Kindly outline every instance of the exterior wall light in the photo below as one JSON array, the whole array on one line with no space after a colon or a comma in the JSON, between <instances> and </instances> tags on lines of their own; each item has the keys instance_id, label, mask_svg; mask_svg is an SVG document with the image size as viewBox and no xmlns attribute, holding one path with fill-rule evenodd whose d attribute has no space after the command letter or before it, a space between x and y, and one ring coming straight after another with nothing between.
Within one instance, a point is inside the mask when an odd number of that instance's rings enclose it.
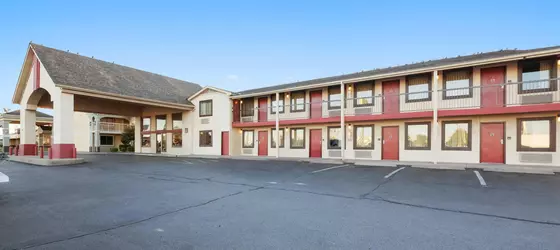
<instances>
[{"instance_id":1,"label":"exterior wall light","mask_svg":"<svg viewBox=\"0 0 560 250\"><path fill-rule=\"evenodd\" d=\"M560 67L560 59L558 59L557 63Z\"/></svg>"},{"instance_id":2,"label":"exterior wall light","mask_svg":"<svg viewBox=\"0 0 560 250\"><path fill-rule=\"evenodd\" d=\"M560 114L558 114L557 117L557 121L560 122Z\"/></svg>"},{"instance_id":3,"label":"exterior wall light","mask_svg":"<svg viewBox=\"0 0 560 250\"><path fill-rule=\"evenodd\" d=\"M240 103L241 104L244 102L241 100Z\"/></svg>"}]
</instances>

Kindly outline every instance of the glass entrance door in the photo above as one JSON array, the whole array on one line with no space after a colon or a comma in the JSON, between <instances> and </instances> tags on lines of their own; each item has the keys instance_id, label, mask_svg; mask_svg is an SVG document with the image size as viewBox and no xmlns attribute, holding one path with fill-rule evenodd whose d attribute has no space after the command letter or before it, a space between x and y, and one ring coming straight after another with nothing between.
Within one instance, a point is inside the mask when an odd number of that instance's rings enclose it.
<instances>
[{"instance_id":1,"label":"glass entrance door","mask_svg":"<svg viewBox=\"0 0 560 250\"><path fill-rule=\"evenodd\" d=\"M166 150L166 134L164 133L159 133L157 134L156 135L156 153L160 153L164 152L165 154Z\"/></svg>"}]
</instances>

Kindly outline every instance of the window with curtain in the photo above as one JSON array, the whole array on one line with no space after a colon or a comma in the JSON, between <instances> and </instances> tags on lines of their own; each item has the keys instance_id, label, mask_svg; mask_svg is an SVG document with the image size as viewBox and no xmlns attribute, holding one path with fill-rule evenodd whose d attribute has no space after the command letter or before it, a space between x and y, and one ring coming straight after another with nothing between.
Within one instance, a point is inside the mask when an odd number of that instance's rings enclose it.
<instances>
[{"instance_id":1,"label":"window with curtain","mask_svg":"<svg viewBox=\"0 0 560 250\"><path fill-rule=\"evenodd\" d=\"M430 122L425 122L423 123L405 123L405 134L406 140L405 149L410 150L430 150Z\"/></svg>"},{"instance_id":2,"label":"window with curtain","mask_svg":"<svg viewBox=\"0 0 560 250\"><path fill-rule=\"evenodd\" d=\"M556 122L554 117L546 117L544 118L524 118L518 119L517 131L518 145L518 151L531 151L554 152L556 143L555 141L556 135Z\"/></svg>"},{"instance_id":3,"label":"window with curtain","mask_svg":"<svg viewBox=\"0 0 560 250\"><path fill-rule=\"evenodd\" d=\"M471 150L471 121L444 121L443 124L442 136L444 140L444 144L442 146L442 150Z\"/></svg>"},{"instance_id":4,"label":"window with curtain","mask_svg":"<svg viewBox=\"0 0 560 250\"><path fill-rule=\"evenodd\" d=\"M182 113L176 113L172 114L172 126L174 130L181 129L183 128L182 115Z\"/></svg>"},{"instance_id":5,"label":"window with curtain","mask_svg":"<svg viewBox=\"0 0 560 250\"><path fill-rule=\"evenodd\" d=\"M284 113L284 94L282 93L283 94L279 94L279 100L277 104L276 100L276 94L271 95L271 113L274 114L276 113L276 106L278 105L279 114L280 113Z\"/></svg>"},{"instance_id":6,"label":"window with curtain","mask_svg":"<svg viewBox=\"0 0 560 250\"><path fill-rule=\"evenodd\" d=\"M291 128L290 131L290 147L293 148L305 148L305 128Z\"/></svg>"},{"instance_id":7,"label":"window with curtain","mask_svg":"<svg viewBox=\"0 0 560 250\"><path fill-rule=\"evenodd\" d=\"M202 147L212 147L212 131L210 130L206 130L204 131L200 131L199 134L199 146Z\"/></svg>"},{"instance_id":8,"label":"window with curtain","mask_svg":"<svg viewBox=\"0 0 560 250\"><path fill-rule=\"evenodd\" d=\"M373 98L374 100L374 83L372 82L362 82L364 83L359 83L355 84L354 103L355 106L369 106L374 105Z\"/></svg>"},{"instance_id":9,"label":"window with curtain","mask_svg":"<svg viewBox=\"0 0 560 250\"><path fill-rule=\"evenodd\" d=\"M241 101L241 115L242 117L253 116L255 107L254 106L254 98L246 98Z\"/></svg>"},{"instance_id":10,"label":"window with curtain","mask_svg":"<svg viewBox=\"0 0 560 250\"><path fill-rule=\"evenodd\" d=\"M213 114L213 104L212 100L205 100L199 102L199 117L203 117L212 116Z\"/></svg>"},{"instance_id":11,"label":"window with curtain","mask_svg":"<svg viewBox=\"0 0 560 250\"><path fill-rule=\"evenodd\" d=\"M373 135L374 129L373 125L368 125L366 126L354 126L354 149L373 149L374 147L374 139Z\"/></svg>"},{"instance_id":12,"label":"window with curtain","mask_svg":"<svg viewBox=\"0 0 560 250\"><path fill-rule=\"evenodd\" d=\"M554 60L543 60L541 61L528 61L520 62L521 80L523 82L520 86L520 93L527 93L547 91L552 91L556 90L556 85L554 81L552 82L548 80L555 77Z\"/></svg>"},{"instance_id":13,"label":"window with curtain","mask_svg":"<svg viewBox=\"0 0 560 250\"><path fill-rule=\"evenodd\" d=\"M431 78L430 74L423 74L421 75L416 75L407 77L406 82L407 93L406 100L407 102L426 101L431 101L431 92L430 94L431 86Z\"/></svg>"},{"instance_id":14,"label":"window with curtain","mask_svg":"<svg viewBox=\"0 0 560 250\"><path fill-rule=\"evenodd\" d=\"M150 147L151 141L151 135L149 134L143 134L142 137L142 147Z\"/></svg>"},{"instance_id":15,"label":"window with curtain","mask_svg":"<svg viewBox=\"0 0 560 250\"><path fill-rule=\"evenodd\" d=\"M243 138L242 145L243 148L253 148L254 146L254 131L252 130L243 130L242 135Z\"/></svg>"},{"instance_id":16,"label":"window with curtain","mask_svg":"<svg viewBox=\"0 0 560 250\"><path fill-rule=\"evenodd\" d=\"M305 111L305 92L303 91L299 92L292 92L290 96L290 111L293 112L300 112Z\"/></svg>"},{"instance_id":17,"label":"window with curtain","mask_svg":"<svg viewBox=\"0 0 560 250\"><path fill-rule=\"evenodd\" d=\"M279 132L279 139L280 137L279 143L280 143L278 147L280 148L284 148L284 129L280 129ZM276 148L276 129L272 129L271 132L271 138L272 138L271 142L271 146L272 148Z\"/></svg>"},{"instance_id":18,"label":"window with curtain","mask_svg":"<svg viewBox=\"0 0 560 250\"><path fill-rule=\"evenodd\" d=\"M327 137L328 135L328 149L339 149L341 148L342 132L340 128L341 127L329 127Z\"/></svg>"},{"instance_id":19,"label":"window with curtain","mask_svg":"<svg viewBox=\"0 0 560 250\"><path fill-rule=\"evenodd\" d=\"M472 71L469 69L462 69L464 70L444 71L444 90L443 94L444 94L443 98L446 99L472 97L471 81Z\"/></svg>"},{"instance_id":20,"label":"window with curtain","mask_svg":"<svg viewBox=\"0 0 560 250\"><path fill-rule=\"evenodd\" d=\"M341 107L341 93L340 86L332 86L328 88L328 108L331 109L337 109Z\"/></svg>"}]
</instances>

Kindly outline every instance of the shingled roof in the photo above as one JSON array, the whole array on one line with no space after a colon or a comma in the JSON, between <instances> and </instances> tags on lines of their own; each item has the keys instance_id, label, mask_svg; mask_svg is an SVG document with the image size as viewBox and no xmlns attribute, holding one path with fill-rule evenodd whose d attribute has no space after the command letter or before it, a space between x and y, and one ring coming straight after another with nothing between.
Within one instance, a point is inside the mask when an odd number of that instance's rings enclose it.
<instances>
[{"instance_id":1,"label":"shingled roof","mask_svg":"<svg viewBox=\"0 0 560 250\"><path fill-rule=\"evenodd\" d=\"M526 50L502 50L457 57L440 59L390 67L352 73L348 74L302 81L266 87L246 90L244 91L237 92L232 96L243 95L248 95L274 91L282 90L319 84L353 79L365 77L373 77L380 75L403 72L413 70L420 70L424 68L442 67L459 63L466 63L503 57L557 49L560 49L560 46L555 46Z\"/></svg>"},{"instance_id":2,"label":"shingled roof","mask_svg":"<svg viewBox=\"0 0 560 250\"><path fill-rule=\"evenodd\" d=\"M18 116L19 118L20 114L20 110L14 110L9 112L8 112L0 115L5 116L3 115ZM35 111L36 113L36 117L47 118L54 118L50 115L46 114L39 111Z\"/></svg>"},{"instance_id":3,"label":"shingled roof","mask_svg":"<svg viewBox=\"0 0 560 250\"><path fill-rule=\"evenodd\" d=\"M32 48L56 85L62 85L87 89L107 93L153 100L179 104L192 104L187 98L203 88L197 84L168 77L108 62L31 43Z\"/></svg>"}]
</instances>

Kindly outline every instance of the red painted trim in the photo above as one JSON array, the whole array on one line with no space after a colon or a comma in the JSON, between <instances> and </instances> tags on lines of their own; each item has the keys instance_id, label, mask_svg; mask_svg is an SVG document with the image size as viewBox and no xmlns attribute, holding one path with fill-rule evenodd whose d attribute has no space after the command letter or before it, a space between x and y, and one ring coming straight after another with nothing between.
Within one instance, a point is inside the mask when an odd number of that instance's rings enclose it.
<instances>
[{"instance_id":1,"label":"red painted trim","mask_svg":"<svg viewBox=\"0 0 560 250\"><path fill-rule=\"evenodd\" d=\"M52 151L51 149L52 154L52 158L57 159L69 158L73 158L75 145L73 144L52 144Z\"/></svg>"},{"instance_id":2,"label":"red painted trim","mask_svg":"<svg viewBox=\"0 0 560 250\"><path fill-rule=\"evenodd\" d=\"M182 129L174 129L172 130L163 130L147 131L141 131L141 134L150 134L167 133L182 133Z\"/></svg>"},{"instance_id":3,"label":"red painted trim","mask_svg":"<svg viewBox=\"0 0 560 250\"><path fill-rule=\"evenodd\" d=\"M41 84L40 83L40 62L36 56L35 58L35 83L34 87L35 90L39 88L40 88Z\"/></svg>"},{"instance_id":4,"label":"red painted trim","mask_svg":"<svg viewBox=\"0 0 560 250\"><path fill-rule=\"evenodd\" d=\"M398 113L388 114L368 115L350 116L346 116L345 119L346 122L371 121L380 120L392 120L405 119L426 118L430 118L434 115L432 111L423 111L421 112Z\"/></svg>"},{"instance_id":5,"label":"red painted trim","mask_svg":"<svg viewBox=\"0 0 560 250\"><path fill-rule=\"evenodd\" d=\"M19 147L19 155L24 156L34 156L35 154L35 150L36 144L20 144Z\"/></svg>"},{"instance_id":6,"label":"red painted trim","mask_svg":"<svg viewBox=\"0 0 560 250\"><path fill-rule=\"evenodd\" d=\"M531 105L508 107L490 107L486 108L466 109L444 110L438 110L438 117L451 117L462 116L485 115L505 114L524 113L546 112L551 111L560 111L560 103L556 103L552 104L543 104Z\"/></svg>"}]
</instances>

